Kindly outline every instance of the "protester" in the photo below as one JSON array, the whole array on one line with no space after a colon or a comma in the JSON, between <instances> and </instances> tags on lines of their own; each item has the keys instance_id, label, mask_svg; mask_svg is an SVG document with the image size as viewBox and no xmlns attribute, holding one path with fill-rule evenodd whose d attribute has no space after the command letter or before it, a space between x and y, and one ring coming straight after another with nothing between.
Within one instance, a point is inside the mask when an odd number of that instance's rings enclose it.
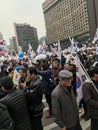
<instances>
[{"instance_id":1,"label":"protester","mask_svg":"<svg viewBox=\"0 0 98 130\"><path fill-rule=\"evenodd\" d=\"M51 71L54 76L56 80L56 86L59 82L59 79L58 74L62 68L60 66L60 60L56 58L54 60L53 58L52 65L52 70Z\"/></svg>"},{"instance_id":2,"label":"protester","mask_svg":"<svg viewBox=\"0 0 98 130\"><path fill-rule=\"evenodd\" d=\"M27 107L26 99L24 94L22 90L17 90L13 89L13 83L11 78L7 76L4 76L1 80L1 85L2 89L4 92L5 94L6 92L6 96L1 99L0 102L7 106L7 108L15 124L14 129L15 130L31 130L31 123L29 117L29 115Z\"/></svg>"},{"instance_id":3,"label":"protester","mask_svg":"<svg viewBox=\"0 0 98 130\"><path fill-rule=\"evenodd\" d=\"M92 78L92 83L88 82L84 83L83 86L83 96L87 106L89 116L91 119L91 130L98 130L98 67L94 67L90 72L91 80Z\"/></svg>"},{"instance_id":4,"label":"protester","mask_svg":"<svg viewBox=\"0 0 98 130\"><path fill-rule=\"evenodd\" d=\"M44 63L42 64L41 65L41 71L38 70L38 74L42 76L42 81L43 93L45 94L46 102L48 103L49 109L49 114L48 114L44 117L49 118L51 118L53 116L52 113L52 108L51 95L52 90L53 88L49 85L51 85L51 81L49 81L53 79L51 79L52 75L51 70L48 65L49 64Z\"/></svg>"},{"instance_id":5,"label":"protester","mask_svg":"<svg viewBox=\"0 0 98 130\"><path fill-rule=\"evenodd\" d=\"M43 94L42 85L40 78L38 75L38 73L36 69L37 68L31 67L29 67L27 71L28 80L30 81L29 87L26 86L26 81L25 83L21 83L21 86L26 89L25 92L26 90L27 101L30 115L32 126L32 130L43 130L42 121L41 122L43 111L43 107L42 98Z\"/></svg>"},{"instance_id":6,"label":"protester","mask_svg":"<svg viewBox=\"0 0 98 130\"><path fill-rule=\"evenodd\" d=\"M58 86L57 84L57 87L53 90L52 97L52 105L53 109L54 121L58 124L61 129L62 130L82 130L82 129L79 122L79 116L76 100L75 96L72 90L72 78L73 74L69 71L65 70L63 70L59 72L59 79L60 81Z\"/></svg>"},{"instance_id":7,"label":"protester","mask_svg":"<svg viewBox=\"0 0 98 130\"><path fill-rule=\"evenodd\" d=\"M25 68L21 68L19 71L20 76L19 81L19 86L18 87L22 89L21 83L22 83L26 82L27 76L27 70Z\"/></svg>"}]
</instances>

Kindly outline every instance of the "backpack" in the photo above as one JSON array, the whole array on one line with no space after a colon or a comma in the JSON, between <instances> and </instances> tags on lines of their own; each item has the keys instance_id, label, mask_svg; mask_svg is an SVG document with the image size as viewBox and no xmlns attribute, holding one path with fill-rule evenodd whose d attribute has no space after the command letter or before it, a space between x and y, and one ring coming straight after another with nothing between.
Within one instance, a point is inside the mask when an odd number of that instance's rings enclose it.
<instances>
[{"instance_id":1,"label":"backpack","mask_svg":"<svg viewBox=\"0 0 98 130\"><path fill-rule=\"evenodd\" d=\"M14 123L8 111L6 106L4 104L0 103L0 130L14 130Z\"/></svg>"}]
</instances>

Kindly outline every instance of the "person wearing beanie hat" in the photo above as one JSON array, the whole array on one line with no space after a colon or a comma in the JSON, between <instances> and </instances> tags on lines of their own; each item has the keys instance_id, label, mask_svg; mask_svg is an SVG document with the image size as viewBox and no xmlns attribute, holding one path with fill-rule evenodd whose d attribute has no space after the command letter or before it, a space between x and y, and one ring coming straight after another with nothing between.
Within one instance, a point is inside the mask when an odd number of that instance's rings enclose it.
<instances>
[{"instance_id":1,"label":"person wearing beanie hat","mask_svg":"<svg viewBox=\"0 0 98 130\"><path fill-rule=\"evenodd\" d=\"M53 91L52 94L52 108L54 119L54 121L58 124L61 129L59 130L82 130L81 126L79 122L79 114L78 110L75 96L72 90L72 83L73 75L70 71L66 70L61 70L58 75L59 75L59 83Z\"/></svg>"}]
</instances>

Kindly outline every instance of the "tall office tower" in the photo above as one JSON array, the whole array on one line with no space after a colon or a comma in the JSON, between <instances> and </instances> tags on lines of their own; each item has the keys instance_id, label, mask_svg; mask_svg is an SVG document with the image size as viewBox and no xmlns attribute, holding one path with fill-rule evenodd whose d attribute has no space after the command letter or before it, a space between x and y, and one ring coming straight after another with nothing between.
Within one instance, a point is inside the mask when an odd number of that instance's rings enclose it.
<instances>
[{"instance_id":1,"label":"tall office tower","mask_svg":"<svg viewBox=\"0 0 98 130\"><path fill-rule=\"evenodd\" d=\"M42 4L44 15L46 27L46 31L48 40L50 43L53 43L59 40L63 43L67 42L69 40L68 37L70 36L75 38L79 41L81 42L85 42L92 39L94 37L96 30L96 29L98 26L98 10L97 6L98 4L98 0L47 0Z\"/></svg>"},{"instance_id":2,"label":"tall office tower","mask_svg":"<svg viewBox=\"0 0 98 130\"><path fill-rule=\"evenodd\" d=\"M18 46L16 41L16 37L13 37L9 39L12 50L16 52L17 54L18 52Z\"/></svg>"},{"instance_id":3,"label":"tall office tower","mask_svg":"<svg viewBox=\"0 0 98 130\"><path fill-rule=\"evenodd\" d=\"M2 33L0 31L0 40L4 40L3 37Z\"/></svg>"},{"instance_id":4,"label":"tall office tower","mask_svg":"<svg viewBox=\"0 0 98 130\"><path fill-rule=\"evenodd\" d=\"M9 38L9 41L11 49L11 50L9 51L14 50L14 45L12 41L12 38Z\"/></svg>"},{"instance_id":5,"label":"tall office tower","mask_svg":"<svg viewBox=\"0 0 98 130\"><path fill-rule=\"evenodd\" d=\"M33 27L32 27L28 24L18 24L14 23L16 37L17 43L17 45L21 46L23 51L26 52L28 51L29 44L31 44L32 48L35 50L36 50L38 46L38 42L37 29Z\"/></svg>"}]
</instances>

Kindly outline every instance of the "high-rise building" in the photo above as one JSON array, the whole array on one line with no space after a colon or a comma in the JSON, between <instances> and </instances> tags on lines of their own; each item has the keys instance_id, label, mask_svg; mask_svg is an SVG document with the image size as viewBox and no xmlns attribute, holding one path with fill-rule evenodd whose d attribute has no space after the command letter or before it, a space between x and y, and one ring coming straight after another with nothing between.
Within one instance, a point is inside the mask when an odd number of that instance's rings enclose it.
<instances>
[{"instance_id":1,"label":"high-rise building","mask_svg":"<svg viewBox=\"0 0 98 130\"><path fill-rule=\"evenodd\" d=\"M38 42L37 29L33 27L32 27L28 24L18 24L14 23L16 37L17 43L17 45L21 46L23 51L26 52L28 51L29 43L31 45L34 50L36 50L38 46Z\"/></svg>"},{"instance_id":2,"label":"high-rise building","mask_svg":"<svg viewBox=\"0 0 98 130\"><path fill-rule=\"evenodd\" d=\"M11 47L11 49L17 53L18 53L18 47L16 39L16 37L13 37L9 39Z\"/></svg>"},{"instance_id":3,"label":"high-rise building","mask_svg":"<svg viewBox=\"0 0 98 130\"><path fill-rule=\"evenodd\" d=\"M4 40L3 37L2 33L0 31L0 40Z\"/></svg>"},{"instance_id":4,"label":"high-rise building","mask_svg":"<svg viewBox=\"0 0 98 130\"><path fill-rule=\"evenodd\" d=\"M64 42L68 41L68 37L71 36L77 39L77 40L81 42L85 41L84 42L93 38L95 34L96 30L96 29L98 26L98 10L97 6L98 4L98 0L47 0L42 4L44 14L46 29L47 38L50 43L53 43L59 40L62 42L60 43L66 43Z\"/></svg>"},{"instance_id":5,"label":"high-rise building","mask_svg":"<svg viewBox=\"0 0 98 130\"><path fill-rule=\"evenodd\" d=\"M9 51L14 50L14 45L12 41L12 38L9 38L9 41L11 49L11 50Z\"/></svg>"}]
</instances>

